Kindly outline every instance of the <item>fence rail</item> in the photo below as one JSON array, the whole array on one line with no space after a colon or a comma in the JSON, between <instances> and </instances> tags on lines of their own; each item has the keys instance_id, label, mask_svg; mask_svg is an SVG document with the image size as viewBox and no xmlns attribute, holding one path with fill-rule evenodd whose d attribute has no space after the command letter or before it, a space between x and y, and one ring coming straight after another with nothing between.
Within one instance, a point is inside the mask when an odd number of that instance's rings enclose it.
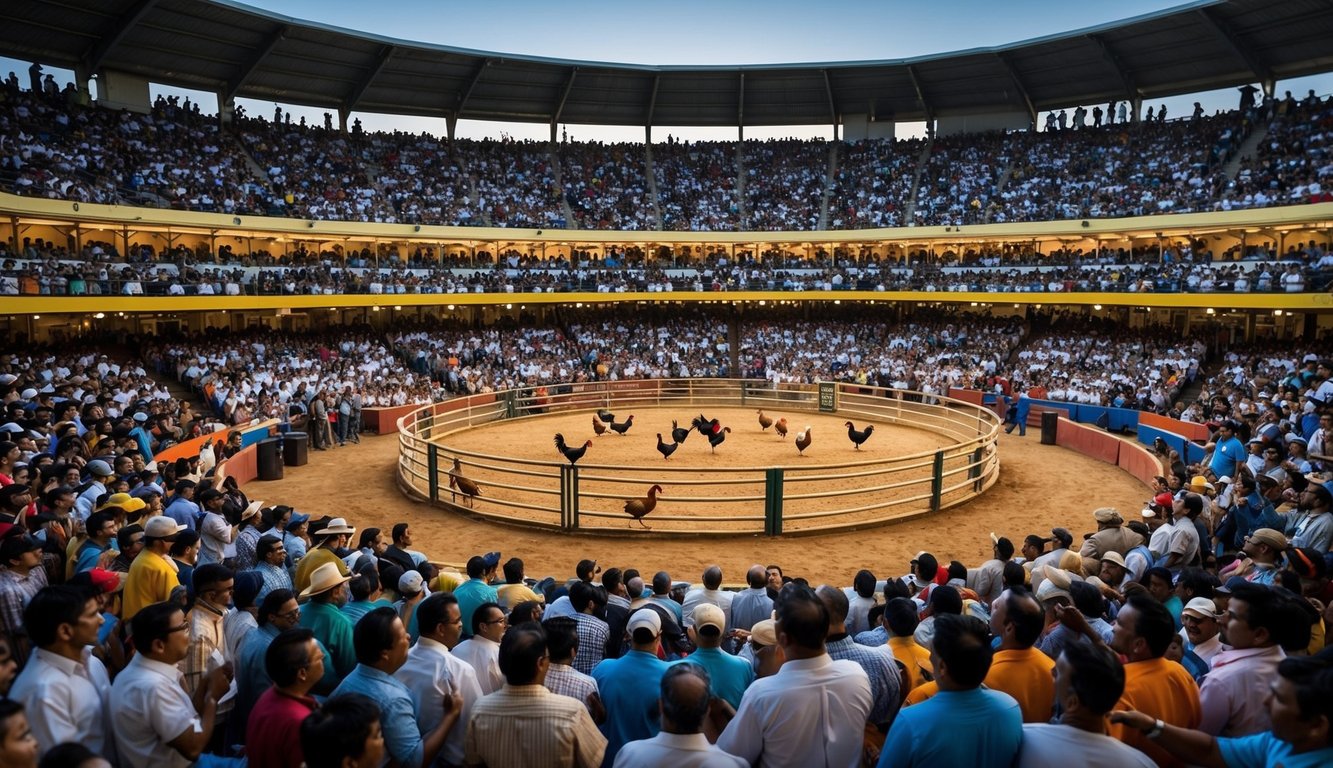
<instances>
[{"instance_id":1,"label":"fence rail","mask_svg":"<svg viewBox=\"0 0 1333 768\"><path fill-rule=\"evenodd\" d=\"M422 406L398 419L400 488L410 496L487 520L569 532L626 533L627 517L619 508L630 485L636 494L646 485L660 481L674 492L658 497L672 511L652 515L652 531L635 528L635 534L764 535L819 533L878 525L928 514L961 504L982 493L998 480L1000 464L997 448L1000 421L990 409L950 397L848 384L780 385L746 380L672 379L560 385L549 388L520 388ZM457 437L465 431L499 421L634 407L738 407L827 414L924 430L952 442L934 450L813 466L736 466L717 468L558 462L502 455L468 448ZM485 476L487 494L465 499L450 485L454 461L467 477Z\"/></svg>"}]
</instances>

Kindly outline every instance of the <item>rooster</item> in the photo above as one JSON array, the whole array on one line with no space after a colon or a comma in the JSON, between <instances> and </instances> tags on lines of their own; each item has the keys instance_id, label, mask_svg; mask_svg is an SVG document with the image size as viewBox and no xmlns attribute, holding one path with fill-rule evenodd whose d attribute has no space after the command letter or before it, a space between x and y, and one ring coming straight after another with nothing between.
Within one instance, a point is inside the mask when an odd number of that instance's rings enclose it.
<instances>
[{"instance_id":1,"label":"rooster","mask_svg":"<svg viewBox=\"0 0 1333 768\"><path fill-rule=\"evenodd\" d=\"M668 459L675 452L679 446L679 443L674 442L669 444L664 442L661 433L657 433L657 450L663 455L664 459Z\"/></svg>"},{"instance_id":2,"label":"rooster","mask_svg":"<svg viewBox=\"0 0 1333 768\"><path fill-rule=\"evenodd\" d=\"M684 442L693 428L680 428L677 421L673 419L672 424L673 425L671 434L674 443L680 444Z\"/></svg>"},{"instance_id":3,"label":"rooster","mask_svg":"<svg viewBox=\"0 0 1333 768\"><path fill-rule=\"evenodd\" d=\"M781 439L785 439L788 433L788 426L785 417L778 419L774 426L775 431Z\"/></svg>"},{"instance_id":4,"label":"rooster","mask_svg":"<svg viewBox=\"0 0 1333 768\"><path fill-rule=\"evenodd\" d=\"M575 465L577 461L583 457L588 448L592 446L592 441L588 440L580 448L572 448L567 445L562 434L556 433L554 437L554 443L557 448L569 461L571 465Z\"/></svg>"},{"instance_id":5,"label":"rooster","mask_svg":"<svg viewBox=\"0 0 1333 768\"><path fill-rule=\"evenodd\" d=\"M631 499L625 502L624 511L634 519L638 521L643 528L650 528L642 522L642 518L652 512L657 504L657 493L663 490L660 485L654 485L649 489L647 497Z\"/></svg>"},{"instance_id":6,"label":"rooster","mask_svg":"<svg viewBox=\"0 0 1333 768\"><path fill-rule=\"evenodd\" d=\"M597 418L606 423L611 423L614 421L615 417L613 413L605 409L599 409L596 413Z\"/></svg>"},{"instance_id":7,"label":"rooster","mask_svg":"<svg viewBox=\"0 0 1333 768\"><path fill-rule=\"evenodd\" d=\"M848 429L848 437L854 444L856 450L859 450L861 445L870 437L874 430L874 425L869 425L862 431L857 431L854 426L853 422L849 421L844 424Z\"/></svg>"},{"instance_id":8,"label":"rooster","mask_svg":"<svg viewBox=\"0 0 1333 768\"><path fill-rule=\"evenodd\" d=\"M761 428L761 431L766 431L769 427L773 425L774 421L773 419L765 416L761 408L757 411L758 417L758 422Z\"/></svg>"},{"instance_id":9,"label":"rooster","mask_svg":"<svg viewBox=\"0 0 1333 768\"><path fill-rule=\"evenodd\" d=\"M478 483L462 475L462 467L460 459L454 458L453 467L449 474L450 478L449 485L451 489L455 488L464 495L465 502L470 508L474 505L472 499L481 495L481 489Z\"/></svg>"},{"instance_id":10,"label":"rooster","mask_svg":"<svg viewBox=\"0 0 1333 768\"><path fill-rule=\"evenodd\" d=\"M807 425L803 431L796 433L795 438L795 444L798 449L798 454L802 456L805 449L809 447L812 442L812 427Z\"/></svg>"},{"instance_id":11,"label":"rooster","mask_svg":"<svg viewBox=\"0 0 1333 768\"><path fill-rule=\"evenodd\" d=\"M732 431L730 427L724 427L713 433L708 435L708 440L710 444L710 451L715 454L715 448L724 442L726 434Z\"/></svg>"},{"instance_id":12,"label":"rooster","mask_svg":"<svg viewBox=\"0 0 1333 768\"><path fill-rule=\"evenodd\" d=\"M597 418L595 416L592 420L592 424L593 430L596 436L602 436L607 430L606 425Z\"/></svg>"},{"instance_id":13,"label":"rooster","mask_svg":"<svg viewBox=\"0 0 1333 768\"><path fill-rule=\"evenodd\" d=\"M692 426L702 435L709 436L717 433L722 429L719 421L715 419L709 419L705 416L701 414L692 421Z\"/></svg>"},{"instance_id":14,"label":"rooster","mask_svg":"<svg viewBox=\"0 0 1333 768\"><path fill-rule=\"evenodd\" d=\"M613 422L610 423L609 428L613 431L623 436L632 426L634 415L630 415L625 422L621 423Z\"/></svg>"}]
</instances>

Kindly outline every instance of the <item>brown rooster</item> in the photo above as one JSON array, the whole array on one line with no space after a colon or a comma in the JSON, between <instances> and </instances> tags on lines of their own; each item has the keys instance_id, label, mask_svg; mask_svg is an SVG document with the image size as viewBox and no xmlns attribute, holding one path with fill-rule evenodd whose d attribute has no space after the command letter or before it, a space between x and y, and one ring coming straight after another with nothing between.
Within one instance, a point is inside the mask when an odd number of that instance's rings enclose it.
<instances>
[{"instance_id":1,"label":"brown rooster","mask_svg":"<svg viewBox=\"0 0 1333 768\"><path fill-rule=\"evenodd\" d=\"M608 427L595 416L592 419L592 425L595 435L600 436L606 432Z\"/></svg>"},{"instance_id":2,"label":"brown rooster","mask_svg":"<svg viewBox=\"0 0 1333 768\"><path fill-rule=\"evenodd\" d=\"M583 457L586 452L592 445L592 441L588 440L580 448L575 448L567 445L562 433L556 433L554 437L554 443L557 448L569 461L571 465L575 465L577 461Z\"/></svg>"},{"instance_id":3,"label":"brown rooster","mask_svg":"<svg viewBox=\"0 0 1333 768\"><path fill-rule=\"evenodd\" d=\"M785 417L779 419L774 425L776 434L782 439L785 439L788 433L788 426Z\"/></svg>"},{"instance_id":4,"label":"brown rooster","mask_svg":"<svg viewBox=\"0 0 1333 768\"><path fill-rule=\"evenodd\" d=\"M466 505L470 507L474 506L473 498L482 495L481 488L477 482L463 476L461 461L456 457L453 462L453 467L449 474L449 487L463 493ZM457 493L453 497L457 499Z\"/></svg>"},{"instance_id":5,"label":"brown rooster","mask_svg":"<svg viewBox=\"0 0 1333 768\"><path fill-rule=\"evenodd\" d=\"M642 518L652 512L657 504L657 493L663 490L660 485L654 485L649 489L647 497L631 499L625 502L624 511L634 519L638 521L645 528L650 528L642 522Z\"/></svg>"},{"instance_id":6,"label":"brown rooster","mask_svg":"<svg viewBox=\"0 0 1333 768\"><path fill-rule=\"evenodd\" d=\"M803 456L804 450L808 448L812 442L812 427L807 425L804 431L796 433L795 438L795 444L798 449L799 455Z\"/></svg>"},{"instance_id":7,"label":"brown rooster","mask_svg":"<svg viewBox=\"0 0 1333 768\"><path fill-rule=\"evenodd\" d=\"M757 411L758 417L758 421L762 431L766 431L769 427L773 425L774 421L772 418L766 417L761 409Z\"/></svg>"}]
</instances>

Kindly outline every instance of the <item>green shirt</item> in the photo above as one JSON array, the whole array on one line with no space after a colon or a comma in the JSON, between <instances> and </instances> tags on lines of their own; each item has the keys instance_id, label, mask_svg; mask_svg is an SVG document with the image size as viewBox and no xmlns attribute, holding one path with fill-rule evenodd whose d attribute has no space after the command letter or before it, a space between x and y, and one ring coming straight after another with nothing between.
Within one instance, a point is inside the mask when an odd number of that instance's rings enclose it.
<instances>
[{"instance_id":1,"label":"green shirt","mask_svg":"<svg viewBox=\"0 0 1333 768\"><path fill-rule=\"evenodd\" d=\"M312 600L303 606L300 621L301 626L310 629L327 650L331 667L341 679L354 669L357 664L353 642L353 624L338 608L328 603L316 602Z\"/></svg>"}]
</instances>

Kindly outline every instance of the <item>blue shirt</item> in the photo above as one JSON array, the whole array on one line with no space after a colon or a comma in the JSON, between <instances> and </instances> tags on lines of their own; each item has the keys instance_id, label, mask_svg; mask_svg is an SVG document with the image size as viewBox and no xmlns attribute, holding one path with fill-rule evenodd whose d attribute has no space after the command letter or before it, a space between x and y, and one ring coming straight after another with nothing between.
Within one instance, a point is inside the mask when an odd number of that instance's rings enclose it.
<instances>
[{"instance_id":1,"label":"blue shirt","mask_svg":"<svg viewBox=\"0 0 1333 768\"><path fill-rule=\"evenodd\" d=\"M397 762L402 768L421 768L424 746L417 722L417 715L408 689L401 681L379 670L359 664L335 690L330 698L355 693L367 696L378 705L381 711L380 721L387 755Z\"/></svg>"},{"instance_id":2,"label":"blue shirt","mask_svg":"<svg viewBox=\"0 0 1333 768\"><path fill-rule=\"evenodd\" d=\"M473 635L472 616L478 607L487 602L498 602L498 591L479 578L472 578L457 587L454 591L454 595L458 602L464 628L464 634L469 636Z\"/></svg>"},{"instance_id":3,"label":"blue shirt","mask_svg":"<svg viewBox=\"0 0 1333 768\"><path fill-rule=\"evenodd\" d=\"M1210 467L1216 477L1229 476L1235 478L1237 474L1237 465L1246 462L1247 454L1244 444L1233 435L1233 437L1220 441L1216 445Z\"/></svg>"},{"instance_id":4,"label":"blue shirt","mask_svg":"<svg viewBox=\"0 0 1333 768\"><path fill-rule=\"evenodd\" d=\"M687 657L674 663L694 663L706 669L710 677L710 690L711 694L726 701L734 708L739 708L741 699L745 691L756 677L752 665L745 660L716 648L706 648L700 647Z\"/></svg>"},{"instance_id":5,"label":"blue shirt","mask_svg":"<svg viewBox=\"0 0 1333 768\"><path fill-rule=\"evenodd\" d=\"M192 531L196 530L197 519L200 512L199 506L193 501L177 495L165 508L163 513L181 525L185 526Z\"/></svg>"},{"instance_id":6,"label":"blue shirt","mask_svg":"<svg viewBox=\"0 0 1333 768\"><path fill-rule=\"evenodd\" d=\"M603 763L604 768L611 767L620 748L630 741L652 738L660 731L660 721L657 703L660 692L660 681L669 664L644 651L632 650L619 659L605 659L596 666L592 673L607 712L607 721L598 727L608 741Z\"/></svg>"},{"instance_id":7,"label":"blue shirt","mask_svg":"<svg viewBox=\"0 0 1333 768\"><path fill-rule=\"evenodd\" d=\"M1018 703L1006 693L979 688L966 691L941 691L928 700L901 710L889 731L881 753L878 768L906 768L910 766L972 766L976 768L1007 768L1014 763L1022 742L1022 715Z\"/></svg>"},{"instance_id":8,"label":"blue shirt","mask_svg":"<svg viewBox=\"0 0 1333 768\"><path fill-rule=\"evenodd\" d=\"M1290 743L1278 739L1270 731L1239 738L1217 738L1218 748L1226 764L1231 768L1265 768L1269 766L1282 766L1286 768L1319 768L1333 764L1333 746L1299 754L1294 754Z\"/></svg>"},{"instance_id":9,"label":"blue shirt","mask_svg":"<svg viewBox=\"0 0 1333 768\"><path fill-rule=\"evenodd\" d=\"M888 631L882 626L878 626L855 635L853 639L858 644L873 647L884 646L888 641Z\"/></svg>"}]
</instances>

